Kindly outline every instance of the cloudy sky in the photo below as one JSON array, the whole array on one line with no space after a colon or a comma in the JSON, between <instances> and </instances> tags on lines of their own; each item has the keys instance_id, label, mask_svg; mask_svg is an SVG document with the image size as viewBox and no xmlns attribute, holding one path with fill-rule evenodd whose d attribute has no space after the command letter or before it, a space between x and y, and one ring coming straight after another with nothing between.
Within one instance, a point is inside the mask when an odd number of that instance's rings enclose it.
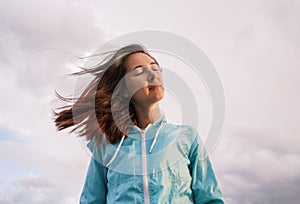
<instances>
[{"instance_id":1,"label":"cloudy sky","mask_svg":"<svg viewBox=\"0 0 300 204\"><path fill-rule=\"evenodd\" d=\"M214 151L210 156L219 182L227 202L235 204L270 203L275 204L300 202L300 133L299 129L300 113L300 66L300 2L295 0L272 0L184 1L126 1L58 0L40 1L28 0L24 1L1 0L0 13L0 88L1 92L0 109L0 203L77 203L85 177L89 156L75 134L68 135L68 131L57 132L51 119L51 110L61 104L54 96L54 89L65 96L72 95L76 78L65 76L73 71L77 61L73 54L82 55L92 52L106 41L123 34L146 29L167 31L181 35L195 43L205 52L216 68L223 83L226 97L226 121L221 138Z\"/></svg>"}]
</instances>

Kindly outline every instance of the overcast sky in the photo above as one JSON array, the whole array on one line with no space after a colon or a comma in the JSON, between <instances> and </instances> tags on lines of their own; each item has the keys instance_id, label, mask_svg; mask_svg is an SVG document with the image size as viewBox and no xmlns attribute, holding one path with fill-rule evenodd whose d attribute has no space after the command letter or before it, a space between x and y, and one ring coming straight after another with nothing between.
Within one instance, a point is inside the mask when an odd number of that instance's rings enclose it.
<instances>
[{"instance_id":1,"label":"overcast sky","mask_svg":"<svg viewBox=\"0 0 300 204\"><path fill-rule=\"evenodd\" d=\"M219 182L227 202L234 204L270 203L274 204L291 203L300 203L300 133L299 129L300 113L300 66L300 2L295 0L272 0L184 1L106 1L72 0L27 1L2 0L0 10L0 89L1 93L0 108L0 203L77 203L85 177L89 156L74 134L69 135L67 131L57 132L51 119L51 110L60 104L54 97L54 89L65 96L73 94L76 78L65 76L73 71L78 60L70 53L81 55L92 52L106 41L123 34L146 29L152 29L172 32L183 36L198 45L206 54L217 69L225 90L227 112L226 121L221 138L215 150L210 156Z\"/></svg>"}]
</instances>

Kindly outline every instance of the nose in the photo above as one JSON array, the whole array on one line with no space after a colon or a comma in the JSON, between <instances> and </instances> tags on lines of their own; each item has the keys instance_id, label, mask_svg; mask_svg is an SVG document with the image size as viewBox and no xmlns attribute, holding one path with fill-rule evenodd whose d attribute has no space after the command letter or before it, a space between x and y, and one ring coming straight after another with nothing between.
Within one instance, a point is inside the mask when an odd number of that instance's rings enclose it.
<instances>
[{"instance_id":1,"label":"nose","mask_svg":"<svg viewBox=\"0 0 300 204\"><path fill-rule=\"evenodd\" d=\"M155 77L154 74L155 73L150 73L148 77L148 81L151 82L153 82Z\"/></svg>"},{"instance_id":2,"label":"nose","mask_svg":"<svg viewBox=\"0 0 300 204\"><path fill-rule=\"evenodd\" d=\"M155 71L151 69L147 69L149 70L148 73L148 81L152 83L156 80L154 79L158 80L159 78L158 73Z\"/></svg>"},{"instance_id":3,"label":"nose","mask_svg":"<svg viewBox=\"0 0 300 204\"><path fill-rule=\"evenodd\" d=\"M159 71L154 70L150 67L148 67L146 68L147 72L147 79L149 82L153 82L155 79L159 79L159 73L158 73Z\"/></svg>"}]
</instances>

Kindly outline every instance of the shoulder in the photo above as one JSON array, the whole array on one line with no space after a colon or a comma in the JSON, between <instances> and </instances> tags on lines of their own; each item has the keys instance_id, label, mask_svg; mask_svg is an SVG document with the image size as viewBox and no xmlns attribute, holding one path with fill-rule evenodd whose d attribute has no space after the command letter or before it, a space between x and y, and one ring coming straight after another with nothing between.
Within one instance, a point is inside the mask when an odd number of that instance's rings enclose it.
<instances>
[{"instance_id":1,"label":"shoulder","mask_svg":"<svg viewBox=\"0 0 300 204\"><path fill-rule=\"evenodd\" d=\"M171 123L167 123L164 129L164 132L167 133L173 133L177 134L181 136L185 136L190 137L193 141L197 136L198 134L196 128L190 125L180 125Z\"/></svg>"},{"instance_id":2,"label":"shoulder","mask_svg":"<svg viewBox=\"0 0 300 204\"><path fill-rule=\"evenodd\" d=\"M180 144L182 145L186 145L190 148L194 142L198 140L198 132L196 128L190 125L180 125L171 123L167 123L165 126L164 131L164 136L168 137L168 139L175 141Z\"/></svg>"},{"instance_id":3,"label":"shoulder","mask_svg":"<svg viewBox=\"0 0 300 204\"><path fill-rule=\"evenodd\" d=\"M105 136L104 135L101 142L97 144L94 139L90 140L86 145L92 158L96 160L99 163L103 165L107 164L112 157L117 148L117 144L112 144L107 140Z\"/></svg>"}]
</instances>

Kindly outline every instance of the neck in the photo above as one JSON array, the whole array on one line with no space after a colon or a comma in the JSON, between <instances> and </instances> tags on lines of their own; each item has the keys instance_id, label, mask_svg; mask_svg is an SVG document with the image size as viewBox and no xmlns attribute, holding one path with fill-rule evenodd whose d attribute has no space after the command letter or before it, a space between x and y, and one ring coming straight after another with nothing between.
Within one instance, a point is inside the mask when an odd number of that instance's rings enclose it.
<instances>
[{"instance_id":1,"label":"neck","mask_svg":"<svg viewBox=\"0 0 300 204\"><path fill-rule=\"evenodd\" d=\"M137 117L137 126L142 129L145 129L148 125L149 124L155 122L158 118L159 120L160 114L161 116L160 110L158 104L158 103L152 105L147 107L143 107L135 106Z\"/></svg>"}]
</instances>

